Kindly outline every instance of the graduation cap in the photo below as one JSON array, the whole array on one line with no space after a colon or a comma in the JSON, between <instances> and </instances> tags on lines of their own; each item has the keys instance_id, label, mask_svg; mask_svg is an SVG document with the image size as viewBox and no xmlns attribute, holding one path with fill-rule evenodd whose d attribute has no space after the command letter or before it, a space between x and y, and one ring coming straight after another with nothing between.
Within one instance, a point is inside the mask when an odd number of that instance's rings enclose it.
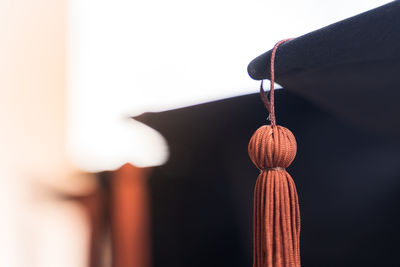
<instances>
[{"instance_id":1,"label":"graduation cap","mask_svg":"<svg viewBox=\"0 0 400 267\"><path fill-rule=\"evenodd\" d=\"M400 15L400 1L395 1L386 5L307 34L281 45L276 56L275 72L276 80L284 88L275 92L277 120L295 134L298 146L297 158L288 169L294 178L300 198L302 221L301 257L303 266L397 266L400 235L400 163L400 104L400 82L398 78L400 71ZM159 113L147 113L135 118L159 131L166 139L170 147L170 159L166 164L155 168L150 177L153 251L154 266L252 266L253 191L258 172L252 164L247 154L248 141L256 128L265 123L267 113L257 93ZM271 50L250 62L248 70L251 77L258 80L268 78Z\"/></svg>"}]
</instances>

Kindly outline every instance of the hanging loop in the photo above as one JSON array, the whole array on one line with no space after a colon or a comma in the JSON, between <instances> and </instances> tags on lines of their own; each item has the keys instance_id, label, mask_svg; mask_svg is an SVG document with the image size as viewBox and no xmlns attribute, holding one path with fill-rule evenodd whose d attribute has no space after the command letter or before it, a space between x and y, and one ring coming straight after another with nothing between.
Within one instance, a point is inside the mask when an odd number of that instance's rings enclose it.
<instances>
[{"instance_id":1,"label":"hanging loop","mask_svg":"<svg viewBox=\"0 0 400 267\"><path fill-rule=\"evenodd\" d=\"M271 126L277 125L276 124L275 112L274 101L274 94L275 72L275 68L274 70L276 52L279 46L284 43L293 39L294 38L288 38L290 39L285 39L280 41L276 43L272 50L271 54L270 65L270 89L269 100L263 88L263 80L261 81L260 90L260 95L263 102L269 113L269 118L271 122Z\"/></svg>"}]
</instances>

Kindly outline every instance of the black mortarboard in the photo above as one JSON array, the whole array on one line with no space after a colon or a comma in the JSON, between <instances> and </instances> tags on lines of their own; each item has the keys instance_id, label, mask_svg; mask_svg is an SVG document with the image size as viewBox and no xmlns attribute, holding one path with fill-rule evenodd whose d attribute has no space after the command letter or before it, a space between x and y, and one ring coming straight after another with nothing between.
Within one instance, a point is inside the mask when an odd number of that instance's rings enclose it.
<instances>
[{"instance_id":1,"label":"black mortarboard","mask_svg":"<svg viewBox=\"0 0 400 267\"><path fill-rule=\"evenodd\" d=\"M397 102L400 98L400 1L395 1L388 4L299 37L280 46L276 58L275 71L276 81L286 89L304 98L309 100L330 112L355 125L371 130L385 134L400 136L400 123L395 119L400 113L400 106ZM251 62L248 67L249 76L257 80L269 78L269 70L270 50Z\"/></svg>"}]
</instances>

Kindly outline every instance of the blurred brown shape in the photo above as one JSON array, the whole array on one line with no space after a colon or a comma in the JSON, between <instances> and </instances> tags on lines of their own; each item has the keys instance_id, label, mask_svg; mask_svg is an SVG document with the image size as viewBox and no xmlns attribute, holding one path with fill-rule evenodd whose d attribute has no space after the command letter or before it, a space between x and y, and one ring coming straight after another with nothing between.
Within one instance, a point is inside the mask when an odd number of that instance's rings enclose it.
<instances>
[{"instance_id":1,"label":"blurred brown shape","mask_svg":"<svg viewBox=\"0 0 400 267\"><path fill-rule=\"evenodd\" d=\"M148 187L146 179L149 170L135 167L130 164L125 164L118 170L112 173L110 184L111 196L111 229L112 253L113 257L112 262L112 266L117 267L148 267L151 265L150 256L150 239L149 231L150 227L148 203Z\"/></svg>"},{"instance_id":2,"label":"blurred brown shape","mask_svg":"<svg viewBox=\"0 0 400 267\"><path fill-rule=\"evenodd\" d=\"M116 171L108 171L97 174L97 179L98 185L90 192L86 194L76 194L57 192L58 196L65 200L69 200L76 201L81 204L85 211L90 232L88 267L151 267L150 238L149 201L147 179L149 173L149 169L137 168L130 164L126 164Z\"/></svg>"},{"instance_id":3,"label":"blurred brown shape","mask_svg":"<svg viewBox=\"0 0 400 267\"><path fill-rule=\"evenodd\" d=\"M106 223L107 221L106 216L107 208L106 210L107 202L107 192L102 188L98 187L98 189L89 196L83 199L83 203L87 208L87 212L89 221L90 233L89 263L89 267L94 267L105 266L103 253L105 252L104 245L106 244L105 235L107 227Z\"/></svg>"}]
</instances>

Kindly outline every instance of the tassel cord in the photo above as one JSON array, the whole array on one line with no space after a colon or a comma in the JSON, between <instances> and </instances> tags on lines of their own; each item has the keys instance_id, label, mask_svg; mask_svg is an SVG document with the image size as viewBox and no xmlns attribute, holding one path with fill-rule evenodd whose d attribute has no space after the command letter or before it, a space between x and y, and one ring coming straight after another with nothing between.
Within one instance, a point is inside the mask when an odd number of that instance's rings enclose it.
<instances>
[{"instance_id":1,"label":"tassel cord","mask_svg":"<svg viewBox=\"0 0 400 267\"><path fill-rule=\"evenodd\" d=\"M268 98L265 93L263 87L263 81L261 81L260 91L260 95L263 102L266 108L269 112L269 119L271 123L271 126L276 125L275 109L274 104L274 96L275 74L275 62L276 52L279 46L284 43L293 39L294 38L289 38L280 41L276 43L272 50L271 54L270 67L270 97L269 101Z\"/></svg>"}]
</instances>

